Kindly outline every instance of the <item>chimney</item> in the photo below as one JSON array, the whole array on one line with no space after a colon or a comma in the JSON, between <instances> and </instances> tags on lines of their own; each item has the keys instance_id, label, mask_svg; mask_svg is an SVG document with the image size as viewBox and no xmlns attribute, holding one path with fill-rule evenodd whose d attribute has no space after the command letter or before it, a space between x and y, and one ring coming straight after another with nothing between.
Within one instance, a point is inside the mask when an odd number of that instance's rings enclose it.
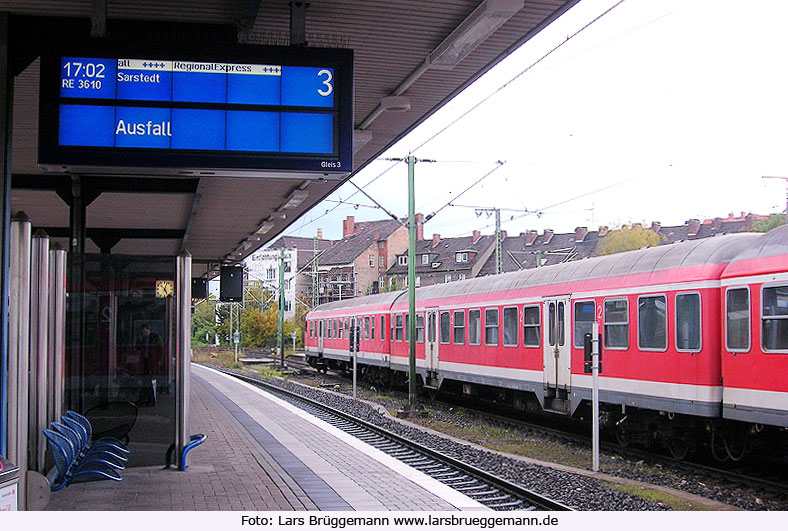
<instances>
[{"instance_id":1,"label":"chimney","mask_svg":"<svg viewBox=\"0 0 788 531\"><path fill-rule=\"evenodd\" d=\"M753 232L754 230L754 216L750 213L745 216L745 231L748 232Z\"/></svg>"},{"instance_id":2,"label":"chimney","mask_svg":"<svg viewBox=\"0 0 788 531\"><path fill-rule=\"evenodd\" d=\"M651 225L651 230L656 233L659 233L661 227L661 223L658 221L653 221Z\"/></svg>"},{"instance_id":3,"label":"chimney","mask_svg":"<svg viewBox=\"0 0 788 531\"><path fill-rule=\"evenodd\" d=\"M605 236L609 231L609 230L608 226L600 226L598 230L598 234L601 236Z\"/></svg>"},{"instance_id":4,"label":"chimney","mask_svg":"<svg viewBox=\"0 0 788 531\"><path fill-rule=\"evenodd\" d=\"M722 227L722 218L718 217L715 217L712 221L712 229L716 230L720 230Z\"/></svg>"},{"instance_id":5,"label":"chimney","mask_svg":"<svg viewBox=\"0 0 788 531\"><path fill-rule=\"evenodd\" d=\"M549 244L554 234L553 230L551 229L545 229L544 233L543 242L545 245Z\"/></svg>"},{"instance_id":6,"label":"chimney","mask_svg":"<svg viewBox=\"0 0 788 531\"><path fill-rule=\"evenodd\" d=\"M316 235L316 236L318 240L322 240L323 238L323 233L322 228L317 228Z\"/></svg>"},{"instance_id":7,"label":"chimney","mask_svg":"<svg viewBox=\"0 0 788 531\"><path fill-rule=\"evenodd\" d=\"M343 238L347 238L353 234L355 230L355 220L354 216L347 216L346 220L343 221Z\"/></svg>"},{"instance_id":8,"label":"chimney","mask_svg":"<svg viewBox=\"0 0 788 531\"><path fill-rule=\"evenodd\" d=\"M441 237L440 234L436 233L434 233L432 239L432 248L436 247L440 241Z\"/></svg>"},{"instance_id":9,"label":"chimney","mask_svg":"<svg viewBox=\"0 0 788 531\"><path fill-rule=\"evenodd\" d=\"M475 230L474 229L473 234L472 244L474 244L478 241L481 236L481 234L479 230Z\"/></svg>"},{"instance_id":10,"label":"chimney","mask_svg":"<svg viewBox=\"0 0 788 531\"><path fill-rule=\"evenodd\" d=\"M423 231L424 217L422 213L416 213L414 216L416 224L416 241L420 241L424 240Z\"/></svg>"},{"instance_id":11,"label":"chimney","mask_svg":"<svg viewBox=\"0 0 788 531\"><path fill-rule=\"evenodd\" d=\"M688 236L695 236L698 234L700 227L700 220L696 219L691 219L687 221L688 229Z\"/></svg>"},{"instance_id":12,"label":"chimney","mask_svg":"<svg viewBox=\"0 0 788 531\"><path fill-rule=\"evenodd\" d=\"M577 227L575 231L575 243L581 243L584 241L588 231L587 227Z\"/></svg>"},{"instance_id":13,"label":"chimney","mask_svg":"<svg viewBox=\"0 0 788 531\"><path fill-rule=\"evenodd\" d=\"M375 241L380 240L380 230L375 230L374 233L374 239L377 240Z\"/></svg>"},{"instance_id":14,"label":"chimney","mask_svg":"<svg viewBox=\"0 0 788 531\"><path fill-rule=\"evenodd\" d=\"M537 238L538 234L536 230L528 230L525 235L525 245L528 246L532 246L535 241Z\"/></svg>"}]
</instances>

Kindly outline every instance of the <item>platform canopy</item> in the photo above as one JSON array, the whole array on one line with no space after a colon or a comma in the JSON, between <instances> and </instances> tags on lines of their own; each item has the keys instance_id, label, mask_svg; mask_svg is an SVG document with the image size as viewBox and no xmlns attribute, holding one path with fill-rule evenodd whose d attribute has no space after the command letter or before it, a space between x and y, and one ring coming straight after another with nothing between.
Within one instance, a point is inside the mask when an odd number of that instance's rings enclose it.
<instances>
[{"instance_id":1,"label":"platform canopy","mask_svg":"<svg viewBox=\"0 0 788 531\"><path fill-rule=\"evenodd\" d=\"M362 0L313 0L307 3L278 0L194 0L187 2L172 0L0 0L0 11L9 12L9 38L14 78L12 137L12 212L24 209L36 228L43 228L67 250L74 172L44 170L38 165L40 52L44 47L94 36L131 42L148 41L221 47L237 43L353 49L354 59L353 120L353 171L336 175L253 172L246 176L219 176L197 172L164 175L108 170L79 175L86 212L86 251L136 255L175 255L186 249L193 255L195 277L224 262L241 260L274 237L501 60L575 4L579 0L450 0L420 1Z\"/></svg>"}]
</instances>

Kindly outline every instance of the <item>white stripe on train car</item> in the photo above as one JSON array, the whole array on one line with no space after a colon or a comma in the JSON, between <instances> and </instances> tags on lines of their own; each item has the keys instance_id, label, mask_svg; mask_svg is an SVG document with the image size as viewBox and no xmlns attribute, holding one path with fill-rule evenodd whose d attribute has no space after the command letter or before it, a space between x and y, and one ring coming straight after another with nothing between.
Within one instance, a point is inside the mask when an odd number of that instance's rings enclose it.
<instances>
[{"instance_id":1,"label":"white stripe on train car","mask_svg":"<svg viewBox=\"0 0 788 531\"><path fill-rule=\"evenodd\" d=\"M726 278L721 281L721 285L724 287L735 285L753 284L757 284L769 282L775 282L788 281L788 272L781 273L774 273L750 276Z\"/></svg>"},{"instance_id":2,"label":"white stripe on train car","mask_svg":"<svg viewBox=\"0 0 788 531\"><path fill-rule=\"evenodd\" d=\"M779 410L788 412L788 392L771 391L725 387L723 391L723 403L727 405L733 405L746 407Z\"/></svg>"}]
</instances>

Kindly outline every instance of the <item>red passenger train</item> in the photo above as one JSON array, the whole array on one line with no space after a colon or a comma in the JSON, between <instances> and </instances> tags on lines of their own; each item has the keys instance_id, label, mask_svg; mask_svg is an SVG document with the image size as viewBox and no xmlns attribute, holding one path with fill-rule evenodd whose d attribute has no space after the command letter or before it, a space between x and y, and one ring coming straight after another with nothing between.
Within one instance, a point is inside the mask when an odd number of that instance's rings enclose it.
<instances>
[{"instance_id":1,"label":"red passenger train","mask_svg":"<svg viewBox=\"0 0 788 531\"><path fill-rule=\"evenodd\" d=\"M621 443L663 444L677 457L687 456L702 440L718 459L737 459L763 442L788 445L788 225L764 234L723 235L540 268L418 288L416 292L416 368L423 388L505 400L516 408L582 416L589 410L592 377L583 371L583 336L597 322L603 338L603 372L600 376L600 398L605 425L614 429ZM364 375L374 381L404 383L408 367L408 296L404 290L323 304L308 314L306 346L308 362L316 368L349 369L348 331L354 319L362 329L358 362Z\"/></svg>"}]
</instances>

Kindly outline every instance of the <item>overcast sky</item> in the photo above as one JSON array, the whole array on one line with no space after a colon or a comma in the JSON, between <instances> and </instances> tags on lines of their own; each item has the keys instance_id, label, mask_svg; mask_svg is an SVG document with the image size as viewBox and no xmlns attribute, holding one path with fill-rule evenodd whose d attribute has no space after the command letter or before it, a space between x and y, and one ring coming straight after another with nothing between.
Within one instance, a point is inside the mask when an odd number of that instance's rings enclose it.
<instances>
[{"instance_id":1,"label":"overcast sky","mask_svg":"<svg viewBox=\"0 0 788 531\"><path fill-rule=\"evenodd\" d=\"M788 89L785 56L788 45L788 1L754 0L745 3L728 0L627 0L415 153L417 157L441 161L416 165L416 207L425 214L433 213L504 159L507 163L457 200L458 205L503 208L502 226L512 235L530 229L568 232L579 226L595 228L633 222L679 224L690 218L709 218L743 211L765 214L785 209L785 181L761 179L763 175L788 176ZM536 36L387 152L383 157L402 157L617 2L609 0L584 0ZM310 237L321 227L325 238L341 238L341 219L354 214L359 221L385 218L380 210L342 205L328 215L323 215L337 203L323 202L291 226L286 234ZM495 219L470 208L452 207L443 210L425 225L425 237L438 232L444 237L470 234L475 228L491 234ZM401 163L365 190L396 215L407 216L407 167ZM352 179L362 187L390 166L391 162L375 161ZM347 199L356 189L346 183L329 199ZM358 194L348 201L369 205L371 201Z\"/></svg>"}]
</instances>

